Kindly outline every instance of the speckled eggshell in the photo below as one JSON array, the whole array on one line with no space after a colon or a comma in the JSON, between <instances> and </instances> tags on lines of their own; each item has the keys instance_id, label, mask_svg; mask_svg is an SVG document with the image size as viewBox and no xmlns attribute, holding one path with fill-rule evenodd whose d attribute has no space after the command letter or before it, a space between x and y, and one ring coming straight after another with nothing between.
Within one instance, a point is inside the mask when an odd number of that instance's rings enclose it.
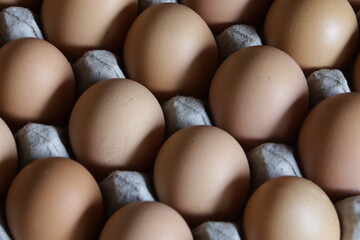
<instances>
[{"instance_id":1,"label":"speckled eggshell","mask_svg":"<svg viewBox=\"0 0 360 240\"><path fill-rule=\"evenodd\" d=\"M41 11L41 16L42 24L46 38L61 50L69 59L72 62L79 58L87 51L95 49L99 49L106 50L118 53L122 50L125 37L130 26L137 15L138 0L104 0L100 1L86 0L43 0Z\"/></svg>"},{"instance_id":2,"label":"speckled eggshell","mask_svg":"<svg viewBox=\"0 0 360 240\"><path fill-rule=\"evenodd\" d=\"M229 0L225 1L213 0L180 0L180 4L181 3L193 9L204 19L215 34L219 33L232 25L239 24L247 24L255 26L259 26L263 24L266 14L273 0Z\"/></svg>"},{"instance_id":3,"label":"speckled eggshell","mask_svg":"<svg viewBox=\"0 0 360 240\"><path fill-rule=\"evenodd\" d=\"M226 132L216 127L199 125L184 128L176 132L168 138L161 148L156 159L154 170L154 184L156 193L160 201L172 207L176 210L183 216L190 226L194 227L206 221L229 221L238 218L247 197L250 177L249 168L246 156L243 150L236 140Z\"/></svg>"},{"instance_id":4,"label":"speckled eggshell","mask_svg":"<svg viewBox=\"0 0 360 240\"><path fill-rule=\"evenodd\" d=\"M158 151L163 142L165 131L165 122L163 113L159 103L151 92L142 85L132 80L126 79L108 79L94 84L83 93L76 103L71 114L69 125L69 136L71 145L76 159L91 171L98 180L102 179L115 170L132 170L144 172L151 170Z\"/></svg>"},{"instance_id":5,"label":"speckled eggshell","mask_svg":"<svg viewBox=\"0 0 360 240\"><path fill-rule=\"evenodd\" d=\"M16 143L13 135L11 131L5 122L0 118L0 150L1 148L0 157L0 200L4 199L7 193L8 188L17 173L18 161L18 156Z\"/></svg>"},{"instance_id":6,"label":"speckled eggshell","mask_svg":"<svg viewBox=\"0 0 360 240\"><path fill-rule=\"evenodd\" d=\"M53 45L47 41L35 38L22 38L9 42L0 49L0 115L14 133L28 123L33 122L51 125L62 126L66 124L75 101L76 88L74 75L70 64L62 53Z\"/></svg>"},{"instance_id":7,"label":"speckled eggshell","mask_svg":"<svg viewBox=\"0 0 360 240\"><path fill-rule=\"evenodd\" d=\"M218 52L215 39L209 28L202 18L190 8L180 4L174 3L163 3L151 7L140 14L134 22L129 31L125 41L124 52L124 66L129 78L139 82L145 86L154 93L158 100L162 103L177 95L190 96L200 98L206 98L212 76L218 65Z\"/></svg>"},{"instance_id":8,"label":"speckled eggshell","mask_svg":"<svg viewBox=\"0 0 360 240\"><path fill-rule=\"evenodd\" d=\"M297 63L286 53L273 47L267 46L254 46L239 50L227 58L218 69L212 81L209 96L209 103L214 125L219 127L228 132L237 139L243 148L247 151L265 142L277 142L289 144L296 140L298 131L308 111L309 95L307 83L304 75Z\"/></svg>"},{"instance_id":9,"label":"speckled eggshell","mask_svg":"<svg viewBox=\"0 0 360 240\"><path fill-rule=\"evenodd\" d=\"M312 182L303 178L291 176L284 176L269 180L263 184L253 193L248 201L244 211L243 224L244 236L246 240L301 240L305 239L310 240L340 240L340 225L336 210L330 199L321 188Z\"/></svg>"},{"instance_id":10,"label":"speckled eggshell","mask_svg":"<svg viewBox=\"0 0 360 240\"><path fill-rule=\"evenodd\" d=\"M5 206L6 212L6 219L13 239L22 240L58 240L93 240L98 239L103 223L103 203L101 193L98 184L89 172L80 164L72 159L64 158L44 158L33 162L28 165L16 176L10 187Z\"/></svg>"},{"instance_id":11,"label":"speckled eggshell","mask_svg":"<svg viewBox=\"0 0 360 240\"><path fill-rule=\"evenodd\" d=\"M135 202L127 205L121 208L111 216L111 217L106 223L98 240L133 240L137 239L156 240L192 240L193 238L189 227L181 215L171 207L159 202Z\"/></svg>"},{"instance_id":12,"label":"speckled eggshell","mask_svg":"<svg viewBox=\"0 0 360 240\"><path fill-rule=\"evenodd\" d=\"M360 152L359 144L360 140L360 127L359 123L360 115L360 93L343 93L328 98L316 105L306 118L300 130L298 141L298 148L299 162L304 176L317 184L334 200L340 200L344 198L360 194L360 176L359 174L360 164L359 160Z\"/></svg>"},{"instance_id":13,"label":"speckled eggshell","mask_svg":"<svg viewBox=\"0 0 360 240\"><path fill-rule=\"evenodd\" d=\"M295 59L307 75L316 70L324 68L332 68L343 69L352 58L358 43L358 25L355 13L351 6L347 0L319 0L315 1L311 0L294 1L282 0L275 0L268 12L264 25L264 33L265 43L283 50Z\"/></svg>"}]
</instances>

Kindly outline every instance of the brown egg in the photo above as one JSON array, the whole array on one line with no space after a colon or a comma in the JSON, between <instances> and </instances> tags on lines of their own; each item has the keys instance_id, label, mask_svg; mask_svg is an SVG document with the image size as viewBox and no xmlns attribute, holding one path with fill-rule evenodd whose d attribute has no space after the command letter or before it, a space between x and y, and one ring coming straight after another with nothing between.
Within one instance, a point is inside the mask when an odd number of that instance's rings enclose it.
<instances>
[{"instance_id":1,"label":"brown egg","mask_svg":"<svg viewBox=\"0 0 360 240\"><path fill-rule=\"evenodd\" d=\"M41 8L42 0L0 0L0 10L4 9L11 6L18 6L27 8L37 13L39 13Z\"/></svg>"},{"instance_id":2,"label":"brown egg","mask_svg":"<svg viewBox=\"0 0 360 240\"><path fill-rule=\"evenodd\" d=\"M314 71L323 68L334 68L343 69L351 59L356 49L358 42L358 23L354 11L347 0L319 0L315 1L311 0L294 1L282 0L275 0L268 12L264 25L264 35L266 44L279 48L286 52L296 60L307 76Z\"/></svg>"},{"instance_id":3,"label":"brown egg","mask_svg":"<svg viewBox=\"0 0 360 240\"><path fill-rule=\"evenodd\" d=\"M160 202L135 202L137 203L132 203L125 206L116 211L110 218L105 225L100 236L100 240L133 240L137 239L156 240L192 240L193 238L190 229L180 214L170 207Z\"/></svg>"},{"instance_id":4,"label":"brown egg","mask_svg":"<svg viewBox=\"0 0 360 240\"><path fill-rule=\"evenodd\" d=\"M245 24L259 26L262 24L266 14L273 0L229 0L225 1L213 0L180 0L181 3L193 9L204 19L215 34L219 33L232 25L239 24Z\"/></svg>"},{"instance_id":5,"label":"brown egg","mask_svg":"<svg viewBox=\"0 0 360 240\"><path fill-rule=\"evenodd\" d=\"M191 226L196 226L204 222L213 220L222 221L232 220L236 219L241 211L247 197L250 174L247 159L243 150L236 140L230 135L224 131L216 127L215 126L193 126L182 129L170 136L161 148L156 159L154 170L154 184L157 195L160 201L172 207L180 213Z\"/></svg>"},{"instance_id":6,"label":"brown egg","mask_svg":"<svg viewBox=\"0 0 360 240\"><path fill-rule=\"evenodd\" d=\"M9 42L0 49L0 115L14 133L29 122L35 122L52 125L64 125L67 121L75 100L75 82L73 72L71 66L64 56L58 49L48 42L37 38L23 38Z\"/></svg>"},{"instance_id":7,"label":"brown egg","mask_svg":"<svg viewBox=\"0 0 360 240\"><path fill-rule=\"evenodd\" d=\"M306 179L292 176L284 176L269 180L259 187L251 196L245 208L243 222L244 235L246 240L301 240L305 239L310 240L340 240L340 223L334 206L327 195L323 192L321 188L312 182Z\"/></svg>"},{"instance_id":8,"label":"brown egg","mask_svg":"<svg viewBox=\"0 0 360 240\"><path fill-rule=\"evenodd\" d=\"M14 137L12 133L9 128L4 121L0 117L0 150L1 148L0 157L0 198L1 202L5 197L10 184L14 178L17 172L18 161L17 148Z\"/></svg>"},{"instance_id":9,"label":"brown egg","mask_svg":"<svg viewBox=\"0 0 360 240\"><path fill-rule=\"evenodd\" d=\"M118 53L122 50L125 37L130 26L137 15L137 10L138 0L104 0L100 1L84 0L43 0L41 12L42 25L47 39L60 49L72 62L82 56L86 51L94 49L103 49Z\"/></svg>"},{"instance_id":10,"label":"brown egg","mask_svg":"<svg viewBox=\"0 0 360 240\"><path fill-rule=\"evenodd\" d=\"M164 116L160 105L152 93L142 85L134 81L126 79L109 79L97 83L92 86L80 96L73 109L69 123L69 135L71 145L77 160L87 167L97 179L101 179L105 177L113 171L121 169L143 171L149 171L153 166L158 151L163 142L165 127Z\"/></svg>"},{"instance_id":11,"label":"brown egg","mask_svg":"<svg viewBox=\"0 0 360 240\"><path fill-rule=\"evenodd\" d=\"M103 222L103 203L101 193L98 184L88 171L84 167L74 160L65 158L44 158L33 162L20 171L12 183L6 201L6 217L9 228L13 238L19 240L58 240L82 240L98 239Z\"/></svg>"},{"instance_id":12,"label":"brown egg","mask_svg":"<svg viewBox=\"0 0 360 240\"><path fill-rule=\"evenodd\" d=\"M359 173L360 165L359 159L360 153L360 149L358 145L360 141L360 127L359 123L360 115L360 93L346 93L333 96L320 102L307 116L300 131L298 142L298 147L299 161L305 177L313 181L321 187L334 200L339 200L348 197L360 194L360 177Z\"/></svg>"},{"instance_id":13,"label":"brown egg","mask_svg":"<svg viewBox=\"0 0 360 240\"><path fill-rule=\"evenodd\" d=\"M169 3L154 5L138 16L131 27L125 41L124 52L124 66L129 78L139 82L153 92L161 103L177 95L182 95L205 98L207 94L211 79L218 65L218 58L216 41L209 28L199 15L189 8L181 4Z\"/></svg>"},{"instance_id":14,"label":"brown egg","mask_svg":"<svg viewBox=\"0 0 360 240\"><path fill-rule=\"evenodd\" d=\"M265 142L278 142L290 144L297 136L298 130L308 110L308 86L304 75L297 63L288 55L284 52L278 49L268 46L256 46L243 49L238 51L225 60L216 72L211 85L209 96L209 104L214 124L228 132L237 139L243 148L247 151Z\"/></svg>"}]
</instances>

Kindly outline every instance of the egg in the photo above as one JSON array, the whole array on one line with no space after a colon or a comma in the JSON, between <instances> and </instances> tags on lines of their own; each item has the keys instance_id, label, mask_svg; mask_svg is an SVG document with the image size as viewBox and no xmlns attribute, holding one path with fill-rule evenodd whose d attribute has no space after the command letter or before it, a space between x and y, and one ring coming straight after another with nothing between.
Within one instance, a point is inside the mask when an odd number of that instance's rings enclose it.
<instances>
[{"instance_id":1,"label":"egg","mask_svg":"<svg viewBox=\"0 0 360 240\"><path fill-rule=\"evenodd\" d=\"M169 137L160 149L155 162L154 171L154 181L155 191L160 201L172 207L179 212L192 227L196 226L206 221L230 221L238 218L247 197L250 176L248 162L245 154L242 148L234 138L226 132L216 127L198 125L181 129Z\"/></svg>"},{"instance_id":2,"label":"egg","mask_svg":"<svg viewBox=\"0 0 360 240\"><path fill-rule=\"evenodd\" d=\"M359 173L360 165L359 159L360 151L358 144L360 140L360 127L358 123L360 116L360 93L343 93L328 98L319 103L307 116L302 126L299 134L297 151L299 156L299 162L305 177L313 181L317 184L335 201L348 197L360 194L360 177Z\"/></svg>"},{"instance_id":3,"label":"egg","mask_svg":"<svg viewBox=\"0 0 360 240\"><path fill-rule=\"evenodd\" d=\"M163 113L160 104L149 90L137 82L127 79L108 79L97 83L88 88L79 98L74 107L69 122L69 137L71 146L77 160L90 170L91 173L98 179L102 179L115 170L133 170L146 172L152 169L157 153L164 140L165 128L165 122Z\"/></svg>"},{"instance_id":4,"label":"egg","mask_svg":"<svg viewBox=\"0 0 360 240\"><path fill-rule=\"evenodd\" d=\"M181 3L191 8L195 11L204 19L215 34L217 34L229 27L236 24L242 24L253 25L259 27L263 24L263 21L268 10L273 0L229 0L225 1L211 0L180 0Z\"/></svg>"},{"instance_id":5,"label":"egg","mask_svg":"<svg viewBox=\"0 0 360 240\"><path fill-rule=\"evenodd\" d=\"M295 240L300 240L304 239L311 240L340 240L340 225L337 213L334 206L329 198L321 188L314 183L307 179L293 176L283 176L269 180L264 183L253 193L248 201L244 211L243 224L244 235L246 240L286 240L290 239Z\"/></svg>"},{"instance_id":6,"label":"egg","mask_svg":"<svg viewBox=\"0 0 360 240\"><path fill-rule=\"evenodd\" d=\"M138 16L131 27L125 40L124 53L124 65L128 78L135 80L147 87L157 98L161 103L177 95L191 96L202 98L206 98L211 79L218 65L218 55L216 41L208 26L200 16L190 8L180 4L172 3L164 3L153 6L149 8Z\"/></svg>"},{"instance_id":7,"label":"egg","mask_svg":"<svg viewBox=\"0 0 360 240\"><path fill-rule=\"evenodd\" d=\"M103 203L101 193L98 184L92 176L84 167L74 160L66 158L45 158L34 161L21 170L12 183L7 196L5 208L6 212L6 219L13 239L40 240L58 239L65 240L82 239L86 240L95 239L99 236L103 222Z\"/></svg>"},{"instance_id":8,"label":"egg","mask_svg":"<svg viewBox=\"0 0 360 240\"><path fill-rule=\"evenodd\" d=\"M358 43L358 25L356 16L351 6L347 0L305 0L299 1L275 0L268 12L266 18L264 25L264 35L265 43L283 50L293 57L307 75L316 70L324 68L331 68L344 69L352 58Z\"/></svg>"},{"instance_id":9,"label":"egg","mask_svg":"<svg viewBox=\"0 0 360 240\"><path fill-rule=\"evenodd\" d=\"M160 202L134 202L136 203L131 203L121 208L114 213L106 223L98 240L115 240L119 239L126 240L144 239L151 240L191 240L193 239L190 228L180 214L170 207Z\"/></svg>"},{"instance_id":10,"label":"egg","mask_svg":"<svg viewBox=\"0 0 360 240\"><path fill-rule=\"evenodd\" d=\"M138 0L104 0L100 1L84 0L43 0L41 12L41 19L44 32L47 39L61 50L68 59L72 62L79 58L87 51L95 49L102 49L118 53L122 51L124 39L130 26L137 15Z\"/></svg>"},{"instance_id":11,"label":"egg","mask_svg":"<svg viewBox=\"0 0 360 240\"><path fill-rule=\"evenodd\" d=\"M62 126L66 124L75 101L76 86L73 72L70 64L62 53L54 46L47 41L35 38L21 38L10 42L4 45L0 50L0 116L7 124L14 133L29 122L33 122L52 125Z\"/></svg>"},{"instance_id":12,"label":"egg","mask_svg":"<svg viewBox=\"0 0 360 240\"><path fill-rule=\"evenodd\" d=\"M216 72L212 81L209 94L209 105L214 124L228 132L237 139L243 148L247 151L265 142L278 142L290 144L295 141L300 127L308 111L309 95L307 83L304 75L298 64L286 53L276 48L268 46L255 46L242 49L229 56L221 65Z\"/></svg>"},{"instance_id":13,"label":"egg","mask_svg":"<svg viewBox=\"0 0 360 240\"><path fill-rule=\"evenodd\" d=\"M15 140L13 135L11 131L5 122L0 118L0 150L1 148L0 157L0 200L4 200L9 186L17 173L18 159L17 148Z\"/></svg>"}]
</instances>

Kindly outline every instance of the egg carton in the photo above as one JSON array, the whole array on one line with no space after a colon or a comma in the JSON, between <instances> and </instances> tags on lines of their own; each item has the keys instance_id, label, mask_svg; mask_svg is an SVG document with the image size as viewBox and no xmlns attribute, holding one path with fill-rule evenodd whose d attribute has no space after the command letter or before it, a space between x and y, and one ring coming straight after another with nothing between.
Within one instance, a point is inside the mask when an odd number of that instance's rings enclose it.
<instances>
[{"instance_id":1,"label":"egg carton","mask_svg":"<svg viewBox=\"0 0 360 240\"><path fill-rule=\"evenodd\" d=\"M35 123L30 123L15 133L15 138L18 149L20 168L40 158L53 157L59 157L74 158L69 146L68 137L66 128ZM105 214L107 218L122 207L131 203L142 201L157 201L152 185L152 180L150 175L134 171L115 171L99 183L105 205ZM280 176L302 176L291 146L277 143L265 143L247 152L247 156L252 175L250 191L255 191L261 184L270 179ZM126 78L122 70L121 62L117 54L104 50L93 50L86 53L72 65L79 89L78 95L97 82L111 78ZM176 96L162 105L166 123L166 135L169 136L180 129L195 125L212 125L211 120L208 114L207 103L202 100L187 96ZM3 10L0 14L0 44L3 45L18 38L29 37L44 39L43 35L39 26L36 14L25 8L19 7L10 7ZM336 69L322 69L311 74L307 79L309 90L311 108L326 98L341 93L350 92L347 81L341 71ZM234 25L223 31L216 39L222 61L238 50L249 46L262 45L261 40L255 29L251 26L245 25ZM241 240L241 228L239 223L231 222L208 221L192 229L194 239L201 240ZM342 240L359 239L360 225L359 210L360 202L360 197L353 197L341 201L335 204L342 226ZM0 226L0 239L5 240L10 238L7 232L6 224L3 211L1 211ZM177 2L175 1L143 0L139 1L140 11L143 11L150 6L164 2Z\"/></svg>"}]
</instances>

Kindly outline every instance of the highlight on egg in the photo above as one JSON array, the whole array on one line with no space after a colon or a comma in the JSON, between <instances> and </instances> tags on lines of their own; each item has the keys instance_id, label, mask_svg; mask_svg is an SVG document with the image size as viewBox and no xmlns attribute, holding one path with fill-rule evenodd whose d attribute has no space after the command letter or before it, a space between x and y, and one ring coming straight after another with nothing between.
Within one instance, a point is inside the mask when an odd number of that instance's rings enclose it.
<instances>
[{"instance_id":1,"label":"highlight on egg","mask_svg":"<svg viewBox=\"0 0 360 240\"><path fill-rule=\"evenodd\" d=\"M355 13L348 0L303 0L299 1L275 0L269 10L264 23L264 42L269 45L279 48L289 54L300 66L307 76L315 70L325 68L335 68L344 70L351 61L357 48L359 31L358 22Z\"/></svg>"}]
</instances>

